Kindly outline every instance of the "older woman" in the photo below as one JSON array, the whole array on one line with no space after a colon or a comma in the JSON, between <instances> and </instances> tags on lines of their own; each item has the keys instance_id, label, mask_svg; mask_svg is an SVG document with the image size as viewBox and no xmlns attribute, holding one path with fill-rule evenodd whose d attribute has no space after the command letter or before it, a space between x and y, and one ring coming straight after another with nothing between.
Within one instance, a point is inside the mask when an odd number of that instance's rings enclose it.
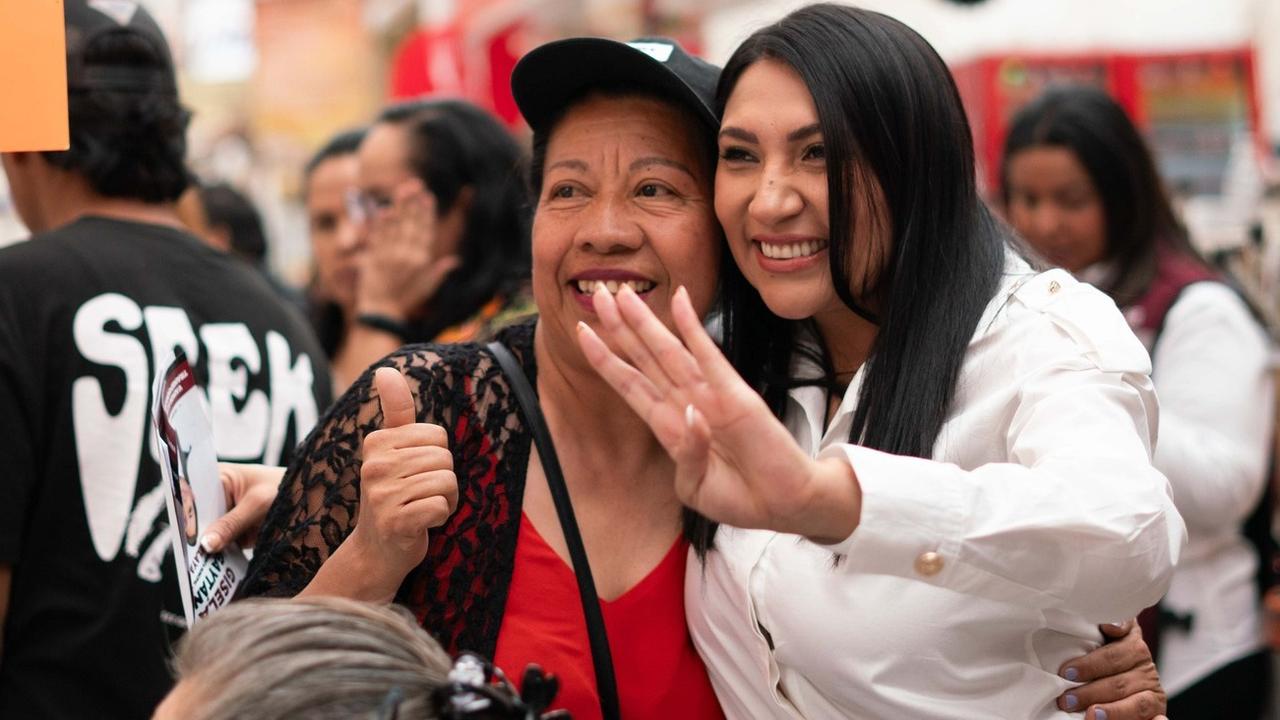
<instances>
[{"instance_id":1,"label":"older woman","mask_svg":"<svg viewBox=\"0 0 1280 720\"><path fill-rule=\"evenodd\" d=\"M669 481L675 466L639 418L628 412L576 349L576 325L595 318L589 298L596 287L631 286L665 318L676 286L694 287L693 303L703 313L711 307L721 255L711 202L714 116L707 103L717 69L686 56L688 73L682 78L654 61L626 92L582 92L535 126L537 210L534 223L533 288L541 318L498 334L534 381L574 502L610 636L622 713L628 717L717 717L720 709L685 627L682 594L687 544L681 533L681 510ZM290 468L261 538L245 592L278 595L339 594L404 603L453 652L472 648L516 669L535 659L562 677L561 703L580 718L599 714L588 643L561 532L540 458L507 379L482 345L408 347L384 361L406 377L412 398L392 379L366 372L338 402L303 448L305 460ZM427 528L448 512L448 467L457 475L457 509L427 541ZM413 406L408 414L386 411L390 395ZM606 44L622 59L644 55L624 44Z\"/></svg>"},{"instance_id":2,"label":"older woman","mask_svg":"<svg viewBox=\"0 0 1280 720\"><path fill-rule=\"evenodd\" d=\"M718 69L690 57L670 41L654 39L628 44L598 39L578 39L546 45L523 60L513 79L522 109L534 130L533 288L541 318L498 335L531 377L565 476L599 594L616 672L621 715L629 718L718 717L721 712L685 627L683 591L688 544L682 532L681 504L671 481L678 468L643 421L598 374L578 347L579 324L603 328L592 303L593 292L628 292L661 322L671 327L675 301L699 317L710 309L727 258L712 207L715 114L710 107ZM403 603L452 651L477 649L511 670L536 660L563 679L561 703L579 718L600 717L595 676L565 539L549 489L546 460L532 445L529 419L519 410L509 379L482 345L406 347L358 380L306 443L301 461L290 468L268 520L246 587L247 594L336 594Z\"/></svg>"}]
</instances>

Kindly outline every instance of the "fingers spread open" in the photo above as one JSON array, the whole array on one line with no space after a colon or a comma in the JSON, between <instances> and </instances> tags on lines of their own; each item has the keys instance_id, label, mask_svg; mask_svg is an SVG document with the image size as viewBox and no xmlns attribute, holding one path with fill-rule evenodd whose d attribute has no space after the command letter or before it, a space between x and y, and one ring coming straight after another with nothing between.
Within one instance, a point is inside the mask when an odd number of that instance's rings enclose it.
<instances>
[{"instance_id":1,"label":"fingers spread open","mask_svg":"<svg viewBox=\"0 0 1280 720\"><path fill-rule=\"evenodd\" d=\"M578 328L579 345L588 361L601 376L641 418L649 420L655 406L662 401L662 395L651 381L635 368L620 359L599 337L586 323L579 323Z\"/></svg>"},{"instance_id":2,"label":"fingers spread open","mask_svg":"<svg viewBox=\"0 0 1280 720\"><path fill-rule=\"evenodd\" d=\"M707 382L717 388L725 388L742 382L741 377L733 367L707 332L693 307L687 290L683 286L678 289L673 298L673 314L676 325L686 346L694 358Z\"/></svg>"},{"instance_id":3,"label":"fingers spread open","mask_svg":"<svg viewBox=\"0 0 1280 720\"><path fill-rule=\"evenodd\" d=\"M624 322L636 335L673 383L685 389L705 381L695 359L677 337L657 318L649 307L629 287L623 286L618 292L617 303Z\"/></svg>"},{"instance_id":4,"label":"fingers spread open","mask_svg":"<svg viewBox=\"0 0 1280 720\"><path fill-rule=\"evenodd\" d=\"M676 490L678 498L687 505L696 508L698 493L707 474L710 460L711 436L710 428L703 415L690 403L685 409L685 430L681 441L672 454L677 464L676 479Z\"/></svg>"},{"instance_id":5,"label":"fingers spread open","mask_svg":"<svg viewBox=\"0 0 1280 720\"><path fill-rule=\"evenodd\" d=\"M593 296L593 304L605 330L615 345L630 360L632 365L651 381L656 389L665 396L673 388L673 382L648 345L631 325L625 321L620 312L620 299L615 299L605 288L597 288Z\"/></svg>"}]
</instances>

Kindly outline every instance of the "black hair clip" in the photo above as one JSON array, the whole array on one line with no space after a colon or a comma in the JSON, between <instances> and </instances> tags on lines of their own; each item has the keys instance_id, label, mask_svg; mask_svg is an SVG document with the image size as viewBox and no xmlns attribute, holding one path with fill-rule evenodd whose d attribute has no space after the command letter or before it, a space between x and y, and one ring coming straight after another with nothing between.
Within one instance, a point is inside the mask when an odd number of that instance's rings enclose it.
<instances>
[{"instance_id":1,"label":"black hair clip","mask_svg":"<svg viewBox=\"0 0 1280 720\"><path fill-rule=\"evenodd\" d=\"M445 684L436 689L432 695L432 707L441 720L570 720L569 712L562 710L544 712L555 698L559 688L558 678L531 664L524 671L521 693L517 693L502 671L476 654L464 653L457 658Z\"/></svg>"}]
</instances>

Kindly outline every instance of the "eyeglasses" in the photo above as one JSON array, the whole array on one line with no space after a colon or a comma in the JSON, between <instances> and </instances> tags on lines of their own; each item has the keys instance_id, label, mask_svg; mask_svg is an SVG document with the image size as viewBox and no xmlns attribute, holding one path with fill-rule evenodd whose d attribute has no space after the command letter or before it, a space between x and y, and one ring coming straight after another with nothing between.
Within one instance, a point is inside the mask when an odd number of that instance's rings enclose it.
<instances>
[{"instance_id":1,"label":"eyeglasses","mask_svg":"<svg viewBox=\"0 0 1280 720\"><path fill-rule=\"evenodd\" d=\"M386 195L366 192L355 188L347 189L344 198L344 205L349 218L354 222L362 224L371 221L381 212L391 207L393 203L392 198Z\"/></svg>"}]
</instances>

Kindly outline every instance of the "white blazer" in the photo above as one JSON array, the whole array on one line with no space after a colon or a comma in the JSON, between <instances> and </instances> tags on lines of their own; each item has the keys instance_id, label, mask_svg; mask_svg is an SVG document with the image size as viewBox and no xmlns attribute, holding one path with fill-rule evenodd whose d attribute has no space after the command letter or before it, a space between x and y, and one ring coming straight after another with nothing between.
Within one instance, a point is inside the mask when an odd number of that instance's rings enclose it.
<instances>
[{"instance_id":1,"label":"white blazer","mask_svg":"<svg viewBox=\"0 0 1280 720\"><path fill-rule=\"evenodd\" d=\"M1098 646L1097 623L1127 619L1163 596L1187 534L1165 479L1150 463L1158 415L1147 354L1109 297L1060 270L1035 275L1019 260L1013 259L968 348L952 409L930 460L889 455L846 442L862 373L856 376L831 424L824 430L826 393L817 387L792 390L785 420L797 441L814 455L847 457L863 489L861 523L850 537L832 547L769 531L722 528L705 565L691 557L686 577L686 608L692 636L729 718L946 718L1065 718L1054 700L1073 684L1057 676L1059 665Z\"/></svg>"}]
</instances>

